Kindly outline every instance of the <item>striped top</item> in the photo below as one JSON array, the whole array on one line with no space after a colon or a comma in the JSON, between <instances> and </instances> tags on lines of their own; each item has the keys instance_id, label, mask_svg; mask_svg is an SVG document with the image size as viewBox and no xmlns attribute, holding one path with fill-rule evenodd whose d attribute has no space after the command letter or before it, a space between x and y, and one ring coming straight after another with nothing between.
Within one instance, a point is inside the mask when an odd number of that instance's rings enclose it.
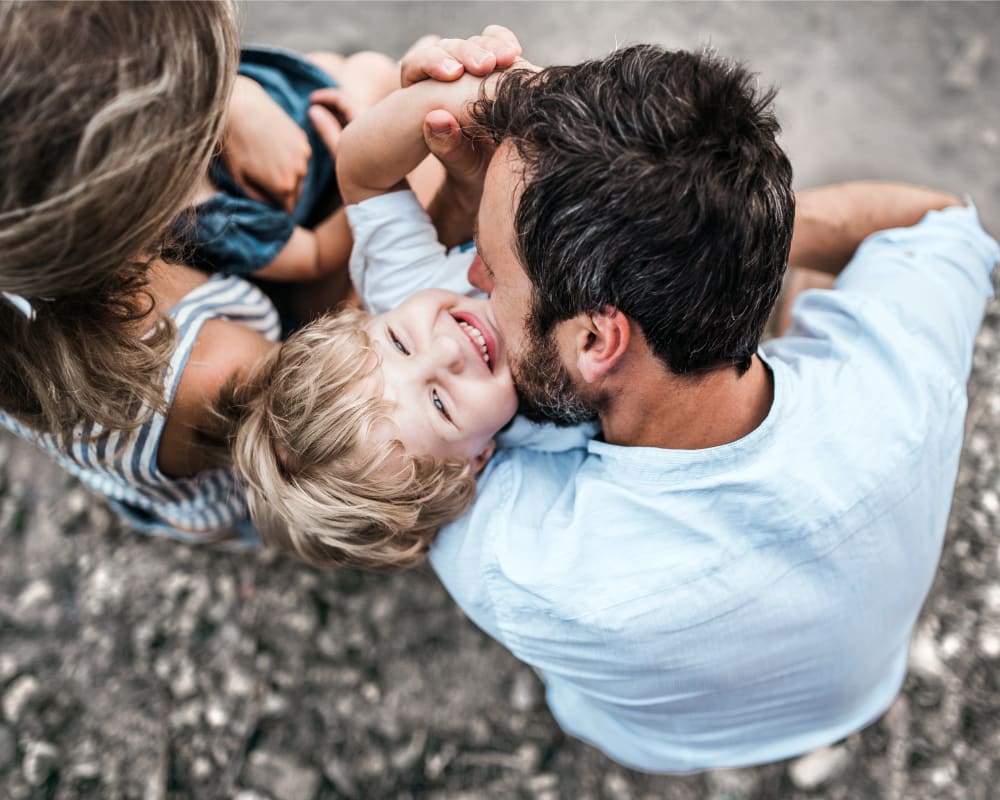
<instances>
[{"instance_id":1,"label":"striped top","mask_svg":"<svg viewBox=\"0 0 1000 800\"><path fill-rule=\"evenodd\" d=\"M93 423L82 423L68 439L51 434L39 434L0 411L0 424L21 437L33 441L91 489L109 498L136 528L198 542L223 536L248 519L248 508L235 474L229 469L215 468L187 478L170 478L157 468L158 448L166 417L155 411L140 427L126 432L117 431L96 439L105 429ZM177 328L177 342L164 378L165 399L168 407L172 404L181 376L202 326L211 319L226 319L246 325L275 342L280 338L279 315L270 300L255 286L235 276L214 275L186 295L169 313Z\"/></svg>"}]
</instances>

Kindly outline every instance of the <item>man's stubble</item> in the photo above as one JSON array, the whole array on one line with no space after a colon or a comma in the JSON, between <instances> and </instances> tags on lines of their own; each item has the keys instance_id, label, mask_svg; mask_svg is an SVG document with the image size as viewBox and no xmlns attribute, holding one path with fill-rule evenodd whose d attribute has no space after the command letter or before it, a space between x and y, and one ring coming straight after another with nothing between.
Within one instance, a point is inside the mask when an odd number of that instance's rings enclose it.
<instances>
[{"instance_id":1,"label":"man's stubble","mask_svg":"<svg viewBox=\"0 0 1000 800\"><path fill-rule=\"evenodd\" d=\"M530 318L525 325L527 335L524 349L512 358L511 367L519 400L518 412L534 422L551 422L561 426L571 426L599 419L600 403L586 397L575 384L572 377L561 361L555 342L554 332L541 333Z\"/></svg>"}]
</instances>

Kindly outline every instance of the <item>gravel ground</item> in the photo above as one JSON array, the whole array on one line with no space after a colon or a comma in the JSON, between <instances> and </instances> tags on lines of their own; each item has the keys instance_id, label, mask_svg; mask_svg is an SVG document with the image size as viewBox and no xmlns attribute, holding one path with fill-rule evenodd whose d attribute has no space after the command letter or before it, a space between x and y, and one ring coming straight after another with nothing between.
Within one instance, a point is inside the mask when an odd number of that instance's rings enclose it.
<instances>
[{"instance_id":1,"label":"gravel ground","mask_svg":"<svg viewBox=\"0 0 1000 800\"><path fill-rule=\"evenodd\" d=\"M351 573L323 574L269 553L221 553L150 540L126 530L105 507L28 446L0 434L0 798L220 798L298 800L327 797L726 798L989 798L1000 780L1000 560L995 533L1000 515L1000 307L990 308L975 354L966 442L941 568L917 628L905 690L881 720L835 745L787 763L677 777L630 772L560 732L547 711L536 677L466 621L427 569L389 578ZM459 36L498 20L520 32L527 54L540 63L565 63L604 53L616 43L645 40L690 47L710 39L721 52L745 59L782 88L779 107L800 186L853 177L897 177L974 195L988 227L1000 214L1000 110L995 85L1000 74L1000 6L992 4L736 4L261 4L247 8L247 39L306 50L378 47L397 56L416 35L430 31Z\"/></svg>"}]
</instances>

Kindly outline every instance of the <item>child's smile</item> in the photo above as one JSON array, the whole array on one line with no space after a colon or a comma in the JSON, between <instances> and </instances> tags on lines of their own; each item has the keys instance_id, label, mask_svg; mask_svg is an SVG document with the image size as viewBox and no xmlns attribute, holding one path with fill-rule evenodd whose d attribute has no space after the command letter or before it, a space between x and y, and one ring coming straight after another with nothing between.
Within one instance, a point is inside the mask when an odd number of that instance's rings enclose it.
<instances>
[{"instance_id":1,"label":"child's smile","mask_svg":"<svg viewBox=\"0 0 1000 800\"><path fill-rule=\"evenodd\" d=\"M366 327L381 361L377 374L382 379L383 396L394 404L393 417L397 430L387 434L400 440L410 454L474 460L489 449L494 434L512 418L518 405L510 368L487 301L438 290L418 292L395 309L372 318Z\"/></svg>"}]
</instances>

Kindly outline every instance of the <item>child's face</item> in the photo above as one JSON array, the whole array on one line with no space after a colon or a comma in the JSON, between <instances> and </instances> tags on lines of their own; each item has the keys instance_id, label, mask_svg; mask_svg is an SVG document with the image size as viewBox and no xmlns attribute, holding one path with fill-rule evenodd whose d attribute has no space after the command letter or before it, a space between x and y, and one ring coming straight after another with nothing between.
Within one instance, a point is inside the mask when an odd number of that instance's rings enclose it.
<instances>
[{"instance_id":1,"label":"child's face","mask_svg":"<svg viewBox=\"0 0 1000 800\"><path fill-rule=\"evenodd\" d=\"M509 364L488 302L441 290L428 290L417 293L391 311L373 317L365 326L381 359L378 373L384 384L384 397L395 405L392 416L399 430L391 434L402 441L407 453L473 459L488 453L494 434L513 417L518 406Z\"/></svg>"}]
</instances>

